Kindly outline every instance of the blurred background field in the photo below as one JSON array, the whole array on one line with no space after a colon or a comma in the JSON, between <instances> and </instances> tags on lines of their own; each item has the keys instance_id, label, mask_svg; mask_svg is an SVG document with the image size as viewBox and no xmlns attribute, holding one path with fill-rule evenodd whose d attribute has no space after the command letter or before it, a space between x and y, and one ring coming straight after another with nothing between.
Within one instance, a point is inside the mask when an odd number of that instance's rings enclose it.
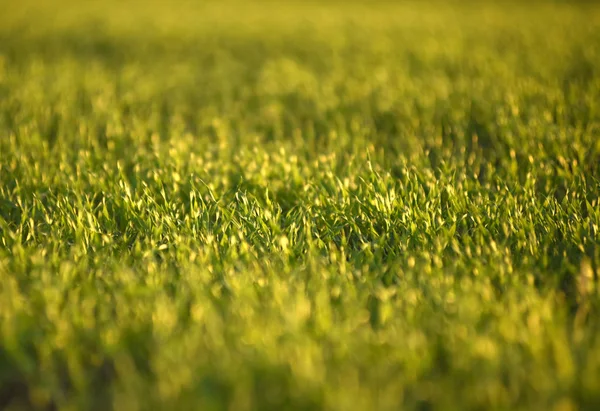
<instances>
[{"instance_id":1,"label":"blurred background field","mask_svg":"<svg viewBox=\"0 0 600 411\"><path fill-rule=\"evenodd\" d=\"M0 1L0 409L393 410L515 409L590 410L600 408L600 234L600 8L591 2L284 2Z\"/></svg>"}]
</instances>

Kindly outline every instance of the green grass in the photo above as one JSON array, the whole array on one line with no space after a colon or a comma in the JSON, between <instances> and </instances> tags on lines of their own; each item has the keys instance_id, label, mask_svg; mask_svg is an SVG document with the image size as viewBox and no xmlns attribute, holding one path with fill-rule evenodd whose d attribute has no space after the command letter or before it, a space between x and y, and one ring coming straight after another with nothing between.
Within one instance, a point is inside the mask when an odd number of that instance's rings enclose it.
<instances>
[{"instance_id":1,"label":"green grass","mask_svg":"<svg viewBox=\"0 0 600 411\"><path fill-rule=\"evenodd\" d=\"M54 410L520 410L592 410L600 408L600 7L590 4L397 3L207 3L23 1L2 0L0 22L0 408Z\"/></svg>"}]
</instances>

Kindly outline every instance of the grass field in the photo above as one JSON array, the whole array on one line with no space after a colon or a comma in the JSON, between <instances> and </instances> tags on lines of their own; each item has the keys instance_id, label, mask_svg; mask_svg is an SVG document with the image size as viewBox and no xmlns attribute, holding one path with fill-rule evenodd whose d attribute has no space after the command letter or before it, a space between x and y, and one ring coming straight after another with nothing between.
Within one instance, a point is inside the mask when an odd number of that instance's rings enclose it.
<instances>
[{"instance_id":1,"label":"grass field","mask_svg":"<svg viewBox=\"0 0 600 411\"><path fill-rule=\"evenodd\" d=\"M598 410L600 405L600 9L591 3L389 2L251 2L233 3L0 0L0 408L15 410L357 410Z\"/></svg>"}]
</instances>

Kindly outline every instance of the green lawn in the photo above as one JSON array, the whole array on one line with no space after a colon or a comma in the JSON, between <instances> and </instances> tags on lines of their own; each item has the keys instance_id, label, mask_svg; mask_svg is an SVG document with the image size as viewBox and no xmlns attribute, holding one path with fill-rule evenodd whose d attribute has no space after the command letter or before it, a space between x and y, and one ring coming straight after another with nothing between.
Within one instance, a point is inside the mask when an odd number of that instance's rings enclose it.
<instances>
[{"instance_id":1,"label":"green lawn","mask_svg":"<svg viewBox=\"0 0 600 411\"><path fill-rule=\"evenodd\" d=\"M535 3L449 2L262 2L218 3L126 1L0 0L0 410L357 410L600 410L600 5L554 1Z\"/></svg>"}]
</instances>

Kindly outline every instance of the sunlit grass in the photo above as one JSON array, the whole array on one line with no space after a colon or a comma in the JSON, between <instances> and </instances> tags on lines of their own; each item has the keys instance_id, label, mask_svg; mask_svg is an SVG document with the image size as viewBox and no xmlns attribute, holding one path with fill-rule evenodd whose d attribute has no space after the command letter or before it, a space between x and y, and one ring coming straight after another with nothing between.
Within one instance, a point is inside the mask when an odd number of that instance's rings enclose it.
<instances>
[{"instance_id":1,"label":"sunlit grass","mask_svg":"<svg viewBox=\"0 0 600 411\"><path fill-rule=\"evenodd\" d=\"M9 5L0 17L0 408L33 409L369 410L426 409L597 409L600 405L600 292L597 283L600 272L600 10L593 5L549 4L500 6L489 4L234 3L42 2L28 0Z\"/></svg>"}]
</instances>

